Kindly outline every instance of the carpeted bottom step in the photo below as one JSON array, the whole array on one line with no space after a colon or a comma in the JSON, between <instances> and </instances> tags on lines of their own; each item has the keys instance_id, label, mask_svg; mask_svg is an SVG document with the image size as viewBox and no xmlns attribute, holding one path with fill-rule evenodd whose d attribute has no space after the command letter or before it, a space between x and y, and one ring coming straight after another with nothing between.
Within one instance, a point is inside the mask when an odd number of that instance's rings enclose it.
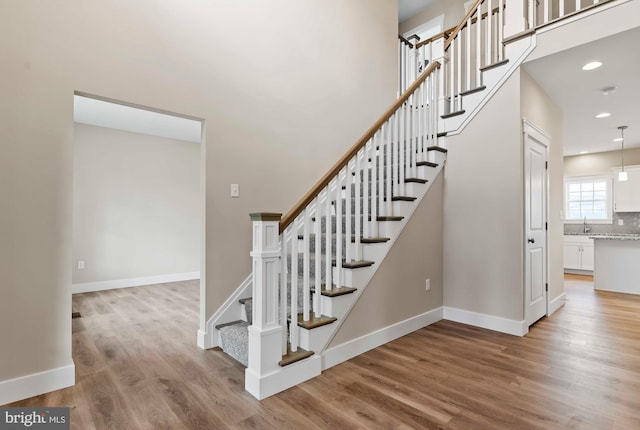
<instances>
[{"instance_id":1,"label":"carpeted bottom step","mask_svg":"<svg viewBox=\"0 0 640 430\"><path fill-rule=\"evenodd\" d=\"M250 323L244 321L234 324L225 326L220 328L221 347L225 353L229 355L246 367L248 366L248 327Z\"/></svg>"}]
</instances>

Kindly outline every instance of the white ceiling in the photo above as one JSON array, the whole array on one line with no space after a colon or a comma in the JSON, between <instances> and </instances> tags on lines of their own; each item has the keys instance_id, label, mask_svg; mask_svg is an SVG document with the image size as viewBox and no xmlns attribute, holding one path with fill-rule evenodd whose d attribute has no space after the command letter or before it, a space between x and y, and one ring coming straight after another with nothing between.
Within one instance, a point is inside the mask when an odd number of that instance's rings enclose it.
<instances>
[{"instance_id":1,"label":"white ceiling","mask_svg":"<svg viewBox=\"0 0 640 430\"><path fill-rule=\"evenodd\" d=\"M402 22L416 14L431 4L435 3L436 0L398 0L398 23Z\"/></svg>"},{"instance_id":2,"label":"white ceiling","mask_svg":"<svg viewBox=\"0 0 640 430\"><path fill-rule=\"evenodd\" d=\"M625 147L640 147L640 49L638 45L640 38L640 27L613 36L580 46L530 62L523 65L529 74L542 86L545 91L563 110L564 124L564 155L576 155L583 151L591 153L608 151L620 149L620 142L612 141L621 135L617 127L621 125L630 126L625 132ZM588 62L597 60L604 64L599 68L591 71L584 71L580 68ZM617 89L613 94L603 95L600 89L614 85ZM594 116L601 112L609 112L612 116L599 120Z\"/></svg>"},{"instance_id":3,"label":"white ceiling","mask_svg":"<svg viewBox=\"0 0 640 430\"><path fill-rule=\"evenodd\" d=\"M86 97L74 95L74 121L80 123L122 130L197 143L201 143L201 122L199 121L127 106Z\"/></svg>"}]
</instances>

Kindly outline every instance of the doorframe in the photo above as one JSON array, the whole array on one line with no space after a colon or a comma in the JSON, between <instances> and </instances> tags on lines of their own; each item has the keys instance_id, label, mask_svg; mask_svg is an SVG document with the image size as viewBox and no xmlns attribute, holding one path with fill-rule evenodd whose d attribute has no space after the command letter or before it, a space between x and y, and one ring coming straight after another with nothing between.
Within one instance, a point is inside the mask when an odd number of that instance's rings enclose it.
<instances>
[{"instance_id":1,"label":"doorframe","mask_svg":"<svg viewBox=\"0 0 640 430\"><path fill-rule=\"evenodd\" d=\"M549 193L550 185L548 164L549 158L549 150L551 143L551 137L545 130L523 116L522 123L522 145L523 187L523 209L526 208L526 185L524 175L525 163L525 159L524 155L526 150L527 136L533 137L545 146L545 160L547 164L545 171L545 181L546 185L545 196L545 221L547 224L545 231L545 281L545 303L546 307L545 316L550 316L549 310L550 308L548 287L549 277L549 269L551 265L549 247L549 231L548 227L549 217ZM526 281L524 278L526 275L526 245L528 237L526 229L526 211L523 211L523 242L523 317L526 326L527 315L526 302ZM528 332L528 326L524 329Z\"/></svg>"}]
</instances>

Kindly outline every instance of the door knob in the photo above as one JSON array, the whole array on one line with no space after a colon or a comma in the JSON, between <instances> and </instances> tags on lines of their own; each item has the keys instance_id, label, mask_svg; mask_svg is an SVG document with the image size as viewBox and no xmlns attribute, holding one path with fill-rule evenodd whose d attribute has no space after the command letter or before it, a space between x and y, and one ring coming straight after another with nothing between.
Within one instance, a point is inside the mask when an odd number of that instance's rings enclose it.
<instances>
[{"instance_id":1,"label":"door knob","mask_svg":"<svg viewBox=\"0 0 640 430\"><path fill-rule=\"evenodd\" d=\"M535 239L533 238L529 238L528 241L528 243L535 243Z\"/></svg>"}]
</instances>

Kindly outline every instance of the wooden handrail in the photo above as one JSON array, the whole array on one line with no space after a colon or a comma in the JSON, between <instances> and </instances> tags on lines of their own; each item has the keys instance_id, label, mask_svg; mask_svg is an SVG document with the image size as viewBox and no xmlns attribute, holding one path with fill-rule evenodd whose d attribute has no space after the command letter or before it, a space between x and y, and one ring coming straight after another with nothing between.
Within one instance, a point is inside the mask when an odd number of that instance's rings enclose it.
<instances>
[{"instance_id":1,"label":"wooden handrail","mask_svg":"<svg viewBox=\"0 0 640 430\"><path fill-rule=\"evenodd\" d=\"M331 181L348 163L380 128L409 98L434 70L441 67L440 63L436 61L431 63L419 77L415 81L402 95L364 134L349 150L304 196L282 219L280 223L280 233L282 233L295 219Z\"/></svg>"},{"instance_id":2,"label":"wooden handrail","mask_svg":"<svg viewBox=\"0 0 640 430\"><path fill-rule=\"evenodd\" d=\"M444 46L445 50L446 50L461 30L466 24L468 19L474 14L484 0L477 0L475 4L469 10L463 19L458 25L455 29L450 35L445 42Z\"/></svg>"},{"instance_id":3,"label":"wooden handrail","mask_svg":"<svg viewBox=\"0 0 640 430\"><path fill-rule=\"evenodd\" d=\"M432 37L420 42L416 45L416 48L418 48L432 42L441 38L445 38L448 37L451 32L455 30L456 27L452 27Z\"/></svg>"}]
</instances>

